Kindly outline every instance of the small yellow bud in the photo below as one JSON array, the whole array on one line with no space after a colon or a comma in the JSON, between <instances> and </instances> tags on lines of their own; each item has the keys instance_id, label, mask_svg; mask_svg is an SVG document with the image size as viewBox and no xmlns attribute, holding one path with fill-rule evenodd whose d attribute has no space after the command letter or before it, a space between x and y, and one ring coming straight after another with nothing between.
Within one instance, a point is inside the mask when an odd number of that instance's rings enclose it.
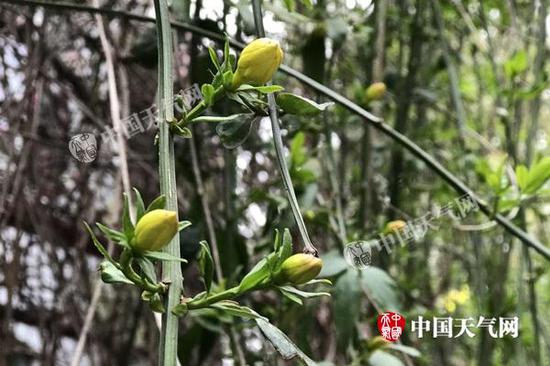
<instances>
[{"instance_id":1,"label":"small yellow bud","mask_svg":"<svg viewBox=\"0 0 550 366\"><path fill-rule=\"evenodd\" d=\"M233 80L233 88L236 89L242 84L261 85L271 80L274 73L282 62L283 56L283 52L278 42L268 38L261 38L253 41L244 48L239 58Z\"/></svg>"},{"instance_id":2,"label":"small yellow bud","mask_svg":"<svg viewBox=\"0 0 550 366\"><path fill-rule=\"evenodd\" d=\"M389 234L395 231L399 231L404 229L406 226L406 222L402 220L395 220L387 223L383 231L384 234Z\"/></svg>"},{"instance_id":3,"label":"small yellow bud","mask_svg":"<svg viewBox=\"0 0 550 366\"><path fill-rule=\"evenodd\" d=\"M320 272L322 268L322 260L310 254L301 253L290 256L282 263L281 267L274 277L276 283L281 284L289 283L297 285L305 283L315 278Z\"/></svg>"},{"instance_id":4,"label":"small yellow bud","mask_svg":"<svg viewBox=\"0 0 550 366\"><path fill-rule=\"evenodd\" d=\"M135 228L134 237L132 244L135 250L140 250L157 251L163 248L174 236L178 231L178 222L176 212L162 209L156 209L145 214L138 222Z\"/></svg>"},{"instance_id":5,"label":"small yellow bud","mask_svg":"<svg viewBox=\"0 0 550 366\"><path fill-rule=\"evenodd\" d=\"M366 102L368 103L375 100L379 100L383 98L386 92L386 85L382 82L377 82L372 84L366 89L365 98Z\"/></svg>"}]
</instances>

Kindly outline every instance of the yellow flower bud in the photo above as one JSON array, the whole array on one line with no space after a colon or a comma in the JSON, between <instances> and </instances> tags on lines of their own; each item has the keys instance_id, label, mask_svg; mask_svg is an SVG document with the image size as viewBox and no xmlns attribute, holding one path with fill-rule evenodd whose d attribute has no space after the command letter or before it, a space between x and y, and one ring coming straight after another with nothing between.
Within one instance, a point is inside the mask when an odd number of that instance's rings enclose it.
<instances>
[{"instance_id":1,"label":"yellow flower bud","mask_svg":"<svg viewBox=\"0 0 550 366\"><path fill-rule=\"evenodd\" d=\"M367 103L374 100L379 100L383 98L386 92L386 85L382 82L377 82L372 84L366 89L365 98Z\"/></svg>"},{"instance_id":2,"label":"yellow flower bud","mask_svg":"<svg viewBox=\"0 0 550 366\"><path fill-rule=\"evenodd\" d=\"M320 272L322 268L322 260L310 254L301 253L290 256L282 263L281 267L274 277L275 282L279 284L291 283L292 284L303 284L315 278Z\"/></svg>"},{"instance_id":3,"label":"yellow flower bud","mask_svg":"<svg viewBox=\"0 0 550 366\"><path fill-rule=\"evenodd\" d=\"M236 89L242 84L261 85L271 80L274 73L282 62L283 56L283 52L277 41L267 38L261 38L253 41L244 48L239 58L233 80L233 88Z\"/></svg>"},{"instance_id":4,"label":"yellow flower bud","mask_svg":"<svg viewBox=\"0 0 550 366\"><path fill-rule=\"evenodd\" d=\"M137 250L157 251L163 248L174 236L178 231L178 222L176 212L162 209L157 209L149 212L142 217L138 222L135 228L134 234L134 238L131 245Z\"/></svg>"},{"instance_id":5,"label":"yellow flower bud","mask_svg":"<svg viewBox=\"0 0 550 366\"><path fill-rule=\"evenodd\" d=\"M395 231L399 231L404 229L406 226L406 222L402 220L395 220L387 223L383 231L384 234L389 234Z\"/></svg>"}]
</instances>

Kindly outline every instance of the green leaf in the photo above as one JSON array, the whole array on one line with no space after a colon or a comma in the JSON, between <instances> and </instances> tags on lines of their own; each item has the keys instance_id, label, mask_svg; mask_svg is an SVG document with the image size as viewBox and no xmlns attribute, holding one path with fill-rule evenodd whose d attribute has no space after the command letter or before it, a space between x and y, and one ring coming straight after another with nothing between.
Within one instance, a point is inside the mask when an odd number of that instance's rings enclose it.
<instances>
[{"instance_id":1,"label":"green leaf","mask_svg":"<svg viewBox=\"0 0 550 366\"><path fill-rule=\"evenodd\" d=\"M178 225L178 232L183 230L188 227L192 225L193 224L189 221L183 220L185 221L180 221Z\"/></svg>"},{"instance_id":2,"label":"green leaf","mask_svg":"<svg viewBox=\"0 0 550 366\"><path fill-rule=\"evenodd\" d=\"M528 179L528 175L529 173L527 167L521 164L516 167L515 171L517 182L521 190L524 191L527 185Z\"/></svg>"},{"instance_id":3,"label":"green leaf","mask_svg":"<svg viewBox=\"0 0 550 366\"><path fill-rule=\"evenodd\" d=\"M235 148L243 144L251 133L253 124L260 117L256 117L254 114L249 114L241 119L232 120L220 123L216 126L216 131L220 138L223 144L226 148L231 149Z\"/></svg>"},{"instance_id":4,"label":"green leaf","mask_svg":"<svg viewBox=\"0 0 550 366\"><path fill-rule=\"evenodd\" d=\"M278 229L275 229L274 249L274 252L279 252L280 249L282 245L282 242L280 237L280 233Z\"/></svg>"},{"instance_id":5,"label":"green leaf","mask_svg":"<svg viewBox=\"0 0 550 366\"><path fill-rule=\"evenodd\" d=\"M263 319L255 319L255 320L259 328L263 334L281 355L283 359L288 360L297 357L303 361L308 366L314 366L317 364L312 360L303 352L279 329L268 321Z\"/></svg>"},{"instance_id":6,"label":"green leaf","mask_svg":"<svg viewBox=\"0 0 550 366\"><path fill-rule=\"evenodd\" d=\"M248 319L261 319L268 320L262 316L252 309L248 307L240 305L236 302L229 300L223 300L213 304L209 306L215 309L220 310L228 314L233 316L237 316Z\"/></svg>"},{"instance_id":7,"label":"green leaf","mask_svg":"<svg viewBox=\"0 0 550 366\"><path fill-rule=\"evenodd\" d=\"M209 56L210 56L212 62L218 71L219 69L220 71L220 66L219 62L218 57L215 50L210 47L208 47Z\"/></svg>"},{"instance_id":8,"label":"green leaf","mask_svg":"<svg viewBox=\"0 0 550 366\"><path fill-rule=\"evenodd\" d=\"M201 116L194 119L193 118L193 122L212 122L216 123L223 122L235 121L239 121L245 118L249 118L251 115L248 113L243 113L239 114L235 114L227 116Z\"/></svg>"},{"instance_id":9,"label":"green leaf","mask_svg":"<svg viewBox=\"0 0 550 366\"><path fill-rule=\"evenodd\" d=\"M223 70L224 72L230 70L232 70L231 59L230 48L229 41L229 37L226 37L224 44L224 63L225 69Z\"/></svg>"},{"instance_id":10,"label":"green leaf","mask_svg":"<svg viewBox=\"0 0 550 366\"><path fill-rule=\"evenodd\" d=\"M323 267L318 277L332 277L336 276L351 267L347 263L344 258L339 252L338 250L334 249L320 256L323 261Z\"/></svg>"},{"instance_id":11,"label":"green leaf","mask_svg":"<svg viewBox=\"0 0 550 366\"><path fill-rule=\"evenodd\" d=\"M346 349L354 333L360 314L362 294L360 286L360 279L357 271L353 269L348 269L342 276L338 278L333 292L334 320L338 342L341 349Z\"/></svg>"},{"instance_id":12,"label":"green leaf","mask_svg":"<svg viewBox=\"0 0 550 366\"><path fill-rule=\"evenodd\" d=\"M223 75L223 83L224 87L228 90L231 89L234 75L232 71L233 70L227 70Z\"/></svg>"},{"instance_id":13,"label":"green leaf","mask_svg":"<svg viewBox=\"0 0 550 366\"><path fill-rule=\"evenodd\" d=\"M400 359L384 351L376 350L370 357L368 361L370 366L404 366Z\"/></svg>"},{"instance_id":14,"label":"green leaf","mask_svg":"<svg viewBox=\"0 0 550 366\"><path fill-rule=\"evenodd\" d=\"M388 311L400 312L401 308L401 303L398 295L397 286L394 280L383 270L372 265L361 270L361 275L360 282L368 291L379 306Z\"/></svg>"},{"instance_id":15,"label":"green leaf","mask_svg":"<svg viewBox=\"0 0 550 366\"><path fill-rule=\"evenodd\" d=\"M116 263L108 252L105 248L99 241L88 224L84 222L85 227L88 232L90 235L93 243L98 250L104 257L106 259L113 264Z\"/></svg>"},{"instance_id":16,"label":"green leaf","mask_svg":"<svg viewBox=\"0 0 550 366\"><path fill-rule=\"evenodd\" d=\"M173 124L171 127L171 131L175 134L184 138L192 138L192 133L190 129L186 127L181 126L176 124Z\"/></svg>"},{"instance_id":17,"label":"green leaf","mask_svg":"<svg viewBox=\"0 0 550 366\"><path fill-rule=\"evenodd\" d=\"M325 279L321 278L319 279L315 279L311 280L308 282L303 284L303 286L317 284L323 284L331 286L333 285L332 281L328 280L330 279Z\"/></svg>"},{"instance_id":18,"label":"green leaf","mask_svg":"<svg viewBox=\"0 0 550 366\"><path fill-rule=\"evenodd\" d=\"M415 348L408 346L403 345L401 344L391 343L386 346L386 348L387 348L395 350L403 353L413 357L420 357L421 355L420 351L419 351Z\"/></svg>"},{"instance_id":19,"label":"green leaf","mask_svg":"<svg viewBox=\"0 0 550 366\"><path fill-rule=\"evenodd\" d=\"M145 257L135 257L136 261L142 272L148 280L152 283L157 283L157 278L154 264L148 259Z\"/></svg>"},{"instance_id":20,"label":"green leaf","mask_svg":"<svg viewBox=\"0 0 550 366\"><path fill-rule=\"evenodd\" d=\"M303 305L303 303L302 299L298 296L281 288L279 288L280 291L283 295L284 296L290 300L300 305Z\"/></svg>"},{"instance_id":21,"label":"green leaf","mask_svg":"<svg viewBox=\"0 0 550 366\"><path fill-rule=\"evenodd\" d=\"M122 219L123 223L123 231L129 243L132 240L134 232L134 225L131 220L131 218L129 210L129 199L126 193L124 193L124 198L123 215Z\"/></svg>"},{"instance_id":22,"label":"green leaf","mask_svg":"<svg viewBox=\"0 0 550 366\"><path fill-rule=\"evenodd\" d=\"M287 10L292 12L295 11L295 7L296 5L294 0L284 0L285 8L286 6Z\"/></svg>"},{"instance_id":23,"label":"green leaf","mask_svg":"<svg viewBox=\"0 0 550 366\"><path fill-rule=\"evenodd\" d=\"M165 195L160 195L160 196L154 199L147 208L146 211L147 212L158 209L165 209L166 203L166 199Z\"/></svg>"},{"instance_id":24,"label":"green leaf","mask_svg":"<svg viewBox=\"0 0 550 366\"><path fill-rule=\"evenodd\" d=\"M208 105L212 105L213 101L214 101L213 98L215 93L215 89L213 85L207 83L202 85L201 90L201 94L202 92L204 102Z\"/></svg>"},{"instance_id":25,"label":"green leaf","mask_svg":"<svg viewBox=\"0 0 550 366\"><path fill-rule=\"evenodd\" d=\"M261 93L266 94L283 91L285 89L281 86L279 85L259 86L254 86L246 84L242 84L236 91L256 91Z\"/></svg>"},{"instance_id":26,"label":"green leaf","mask_svg":"<svg viewBox=\"0 0 550 366\"><path fill-rule=\"evenodd\" d=\"M151 309L155 312L160 313L165 313L166 311L166 307L165 309L164 303L161 296L157 293L153 293L150 298L148 302Z\"/></svg>"},{"instance_id":27,"label":"green leaf","mask_svg":"<svg viewBox=\"0 0 550 366\"><path fill-rule=\"evenodd\" d=\"M206 241L201 241L200 244L201 248L199 252L198 261L200 274L203 279L205 286L207 294L210 292L213 276L214 270L213 261L209 246Z\"/></svg>"},{"instance_id":28,"label":"green leaf","mask_svg":"<svg viewBox=\"0 0 550 366\"><path fill-rule=\"evenodd\" d=\"M184 304L178 304L172 309L172 313L177 316L179 317L183 316L187 314L188 310L187 306Z\"/></svg>"},{"instance_id":29,"label":"green leaf","mask_svg":"<svg viewBox=\"0 0 550 366\"><path fill-rule=\"evenodd\" d=\"M136 208L136 223L142 217L145 212L144 202L140 193L134 186L133 188L136 198L135 206Z\"/></svg>"},{"instance_id":30,"label":"green leaf","mask_svg":"<svg viewBox=\"0 0 550 366\"><path fill-rule=\"evenodd\" d=\"M122 271L115 267L115 265L108 260L104 260L106 261L101 262L100 267L101 278L103 282L111 284L116 283L121 283L134 285L133 282L126 278Z\"/></svg>"},{"instance_id":31,"label":"green leaf","mask_svg":"<svg viewBox=\"0 0 550 366\"><path fill-rule=\"evenodd\" d=\"M292 286L278 286L279 289L293 294L302 298L306 298L306 299L324 296L326 296L331 297L330 293L326 292L308 292L300 290Z\"/></svg>"},{"instance_id":32,"label":"green leaf","mask_svg":"<svg viewBox=\"0 0 550 366\"><path fill-rule=\"evenodd\" d=\"M165 261L178 261L183 263L187 263L187 260L177 257L165 252L155 251L144 251L139 254L154 261L156 260Z\"/></svg>"},{"instance_id":33,"label":"green leaf","mask_svg":"<svg viewBox=\"0 0 550 366\"><path fill-rule=\"evenodd\" d=\"M107 238L115 243L125 247L129 247L125 234L116 230L110 228L100 223L96 223L96 225L100 230Z\"/></svg>"},{"instance_id":34,"label":"green leaf","mask_svg":"<svg viewBox=\"0 0 550 366\"><path fill-rule=\"evenodd\" d=\"M283 234L282 245L279 251L278 258L277 266L277 270L287 258L291 256L293 251L292 238L289 230L285 228Z\"/></svg>"},{"instance_id":35,"label":"green leaf","mask_svg":"<svg viewBox=\"0 0 550 366\"><path fill-rule=\"evenodd\" d=\"M528 63L527 54L525 50L519 50L508 60L505 62L504 67L506 75L511 78L521 73L527 69Z\"/></svg>"},{"instance_id":36,"label":"green leaf","mask_svg":"<svg viewBox=\"0 0 550 366\"><path fill-rule=\"evenodd\" d=\"M253 288L267 280L270 276L270 272L268 260L267 258L264 258L258 262L242 280L239 286L239 292L241 293L249 290Z\"/></svg>"},{"instance_id":37,"label":"green leaf","mask_svg":"<svg viewBox=\"0 0 550 366\"><path fill-rule=\"evenodd\" d=\"M290 93L281 93L277 95L276 100L278 105L285 113L297 115L316 115L320 113L325 110L334 103L330 102L319 104L309 99Z\"/></svg>"},{"instance_id":38,"label":"green leaf","mask_svg":"<svg viewBox=\"0 0 550 366\"><path fill-rule=\"evenodd\" d=\"M303 165L307 161L307 157L306 152L303 146L305 141L305 134L299 131L294 137L291 142L290 155L291 167L295 169Z\"/></svg>"},{"instance_id":39,"label":"green leaf","mask_svg":"<svg viewBox=\"0 0 550 366\"><path fill-rule=\"evenodd\" d=\"M528 194L532 194L542 187L549 178L550 180L550 157L545 157L530 167L527 182L525 188L524 193Z\"/></svg>"}]
</instances>

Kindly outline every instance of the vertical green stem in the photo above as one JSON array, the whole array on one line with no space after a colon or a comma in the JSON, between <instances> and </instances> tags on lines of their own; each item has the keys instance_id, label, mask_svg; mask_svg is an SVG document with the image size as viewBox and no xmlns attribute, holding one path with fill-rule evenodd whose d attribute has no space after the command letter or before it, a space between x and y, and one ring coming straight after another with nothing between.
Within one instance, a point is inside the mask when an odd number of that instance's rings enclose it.
<instances>
[{"instance_id":1,"label":"vertical green stem","mask_svg":"<svg viewBox=\"0 0 550 366\"><path fill-rule=\"evenodd\" d=\"M159 170L160 190L166 197L166 209L178 212L177 199L177 190L175 173L174 152L173 138L169 130L168 121L172 120L173 116L172 61L172 41L169 15L166 0L154 0L157 21L158 53L159 60L158 69L159 143ZM182 290L182 274L180 264L173 261L164 261L162 267L162 278L170 282L168 295L165 301L166 312L163 316L161 335L159 346L159 365L168 366L176 366L177 352L178 326L178 318L169 311L180 302L179 301ZM180 247L179 238L177 234L164 250L168 253L180 258Z\"/></svg>"},{"instance_id":2,"label":"vertical green stem","mask_svg":"<svg viewBox=\"0 0 550 366\"><path fill-rule=\"evenodd\" d=\"M310 240L297 200L292 183L290 175L284 154L284 150L279 123L277 108L274 93L267 94L269 109L269 113L271 124L275 149L279 168L292 211L304 244L304 252L316 255L318 254L317 250ZM258 37L265 37L261 7L261 0L252 0L254 18L256 30Z\"/></svg>"}]
</instances>

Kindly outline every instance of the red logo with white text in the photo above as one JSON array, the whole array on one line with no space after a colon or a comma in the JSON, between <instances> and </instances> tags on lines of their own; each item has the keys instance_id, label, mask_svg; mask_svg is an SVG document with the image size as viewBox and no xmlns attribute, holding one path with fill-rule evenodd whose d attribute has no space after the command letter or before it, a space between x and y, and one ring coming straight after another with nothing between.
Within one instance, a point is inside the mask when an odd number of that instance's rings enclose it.
<instances>
[{"instance_id":1,"label":"red logo with white text","mask_svg":"<svg viewBox=\"0 0 550 366\"><path fill-rule=\"evenodd\" d=\"M402 334L405 327L405 318L401 315L397 313L393 312L386 312L379 315L377 319L377 323L378 329L382 337L387 341L394 342L398 340Z\"/></svg>"}]
</instances>

